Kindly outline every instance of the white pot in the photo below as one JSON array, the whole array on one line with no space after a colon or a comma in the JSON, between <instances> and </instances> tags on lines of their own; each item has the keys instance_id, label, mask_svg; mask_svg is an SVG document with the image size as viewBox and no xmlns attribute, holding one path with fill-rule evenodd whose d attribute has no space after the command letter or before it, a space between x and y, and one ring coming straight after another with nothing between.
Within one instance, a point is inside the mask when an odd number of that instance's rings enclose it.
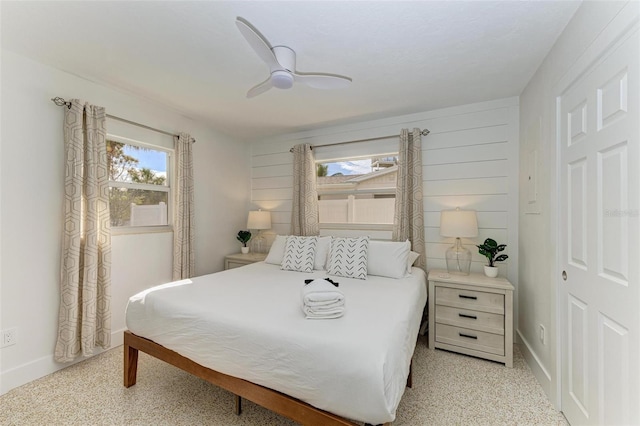
<instances>
[{"instance_id":1,"label":"white pot","mask_svg":"<svg viewBox=\"0 0 640 426\"><path fill-rule=\"evenodd\" d=\"M243 246L242 248L241 246L241 253L244 254L248 254L249 252L249 247L247 247Z\"/></svg>"},{"instance_id":2,"label":"white pot","mask_svg":"<svg viewBox=\"0 0 640 426\"><path fill-rule=\"evenodd\" d=\"M497 277L498 273L498 269L497 267L493 267L486 265L484 265L484 272L487 277L493 278Z\"/></svg>"}]
</instances>

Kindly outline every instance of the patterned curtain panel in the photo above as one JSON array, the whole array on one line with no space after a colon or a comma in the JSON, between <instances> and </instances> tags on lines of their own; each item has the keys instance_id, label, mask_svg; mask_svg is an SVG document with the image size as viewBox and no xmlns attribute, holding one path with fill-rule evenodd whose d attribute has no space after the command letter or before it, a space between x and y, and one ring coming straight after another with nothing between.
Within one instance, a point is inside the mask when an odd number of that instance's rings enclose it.
<instances>
[{"instance_id":1,"label":"patterned curtain panel","mask_svg":"<svg viewBox=\"0 0 640 426\"><path fill-rule=\"evenodd\" d=\"M299 236L314 236L319 234L318 211L318 198L316 184L316 167L314 155L310 144L300 144L293 147L293 201L291 227L291 234Z\"/></svg>"},{"instance_id":2,"label":"patterned curtain panel","mask_svg":"<svg viewBox=\"0 0 640 426\"><path fill-rule=\"evenodd\" d=\"M64 208L65 213L62 245L60 302L57 341L53 358L59 362L69 362L80 356L92 356L95 347L108 348L111 343L110 289L111 283L111 247L108 172L106 149L106 117L104 108L81 103L78 99L72 99L70 108L64 108L65 179Z\"/></svg>"},{"instance_id":3,"label":"patterned curtain panel","mask_svg":"<svg viewBox=\"0 0 640 426\"><path fill-rule=\"evenodd\" d=\"M403 129L400 134L399 149L399 158L393 233L393 241L411 241L412 250L421 255L413 265L426 270L426 259L424 225L422 166L421 134L420 129L414 128L411 135L407 129Z\"/></svg>"},{"instance_id":4,"label":"patterned curtain panel","mask_svg":"<svg viewBox=\"0 0 640 426\"><path fill-rule=\"evenodd\" d=\"M189 134L182 133L174 138L176 153L176 203L174 225L174 248L173 271L173 279L178 280L192 277L195 273L194 250L194 193L192 147L192 139Z\"/></svg>"}]
</instances>

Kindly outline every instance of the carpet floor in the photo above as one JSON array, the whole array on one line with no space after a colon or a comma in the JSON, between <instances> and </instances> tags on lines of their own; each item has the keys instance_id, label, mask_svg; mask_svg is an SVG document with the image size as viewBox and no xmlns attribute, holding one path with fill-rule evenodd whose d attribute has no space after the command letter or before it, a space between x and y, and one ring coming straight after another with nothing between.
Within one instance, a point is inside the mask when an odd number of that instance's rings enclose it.
<instances>
[{"instance_id":1,"label":"carpet floor","mask_svg":"<svg viewBox=\"0 0 640 426\"><path fill-rule=\"evenodd\" d=\"M242 414L238 417L233 413L234 399L232 394L165 363L140 352L137 384L127 390L122 384L122 346L17 388L0 397L0 425L260 425L295 425L292 421L245 400ZM555 411L538 384L516 345L514 349L514 368L509 369L500 364L440 350L428 350L426 338L420 337L416 348L413 365L413 388L407 388L398 409L394 426L409 425L568 425L562 414Z\"/></svg>"}]
</instances>

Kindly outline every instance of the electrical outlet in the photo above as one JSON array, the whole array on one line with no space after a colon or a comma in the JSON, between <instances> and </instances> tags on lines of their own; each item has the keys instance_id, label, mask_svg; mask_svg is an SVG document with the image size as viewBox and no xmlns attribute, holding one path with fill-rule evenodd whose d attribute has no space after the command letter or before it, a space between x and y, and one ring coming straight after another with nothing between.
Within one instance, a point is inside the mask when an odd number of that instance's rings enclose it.
<instances>
[{"instance_id":1,"label":"electrical outlet","mask_svg":"<svg viewBox=\"0 0 640 426\"><path fill-rule=\"evenodd\" d=\"M0 343L2 348L16 344L17 340L17 328L13 328L11 329L3 330L1 335L2 339Z\"/></svg>"},{"instance_id":2,"label":"electrical outlet","mask_svg":"<svg viewBox=\"0 0 640 426\"><path fill-rule=\"evenodd\" d=\"M541 342L545 345L546 345L546 335L545 331L546 331L545 327L541 324L539 325L540 329L540 335L539 337Z\"/></svg>"}]
</instances>

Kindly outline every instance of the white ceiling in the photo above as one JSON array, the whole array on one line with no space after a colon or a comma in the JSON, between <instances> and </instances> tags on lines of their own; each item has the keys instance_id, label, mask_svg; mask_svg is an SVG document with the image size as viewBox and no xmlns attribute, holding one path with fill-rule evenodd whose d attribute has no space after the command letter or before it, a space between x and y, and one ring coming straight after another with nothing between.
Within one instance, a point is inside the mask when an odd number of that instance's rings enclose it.
<instances>
[{"instance_id":1,"label":"white ceiling","mask_svg":"<svg viewBox=\"0 0 640 426\"><path fill-rule=\"evenodd\" d=\"M330 1L88 2L0 2L2 47L80 76L169 105L194 118L207 120L213 128L245 140L326 126L411 113L505 97L519 95L576 10L579 1L420 1L406 2ZM246 99L246 90L268 77L268 69L249 46L234 24L237 15L249 20L273 45L287 45L296 51L298 72L331 72L353 78L350 89L321 91L298 84L288 91L273 89L253 99Z\"/></svg>"}]
</instances>

